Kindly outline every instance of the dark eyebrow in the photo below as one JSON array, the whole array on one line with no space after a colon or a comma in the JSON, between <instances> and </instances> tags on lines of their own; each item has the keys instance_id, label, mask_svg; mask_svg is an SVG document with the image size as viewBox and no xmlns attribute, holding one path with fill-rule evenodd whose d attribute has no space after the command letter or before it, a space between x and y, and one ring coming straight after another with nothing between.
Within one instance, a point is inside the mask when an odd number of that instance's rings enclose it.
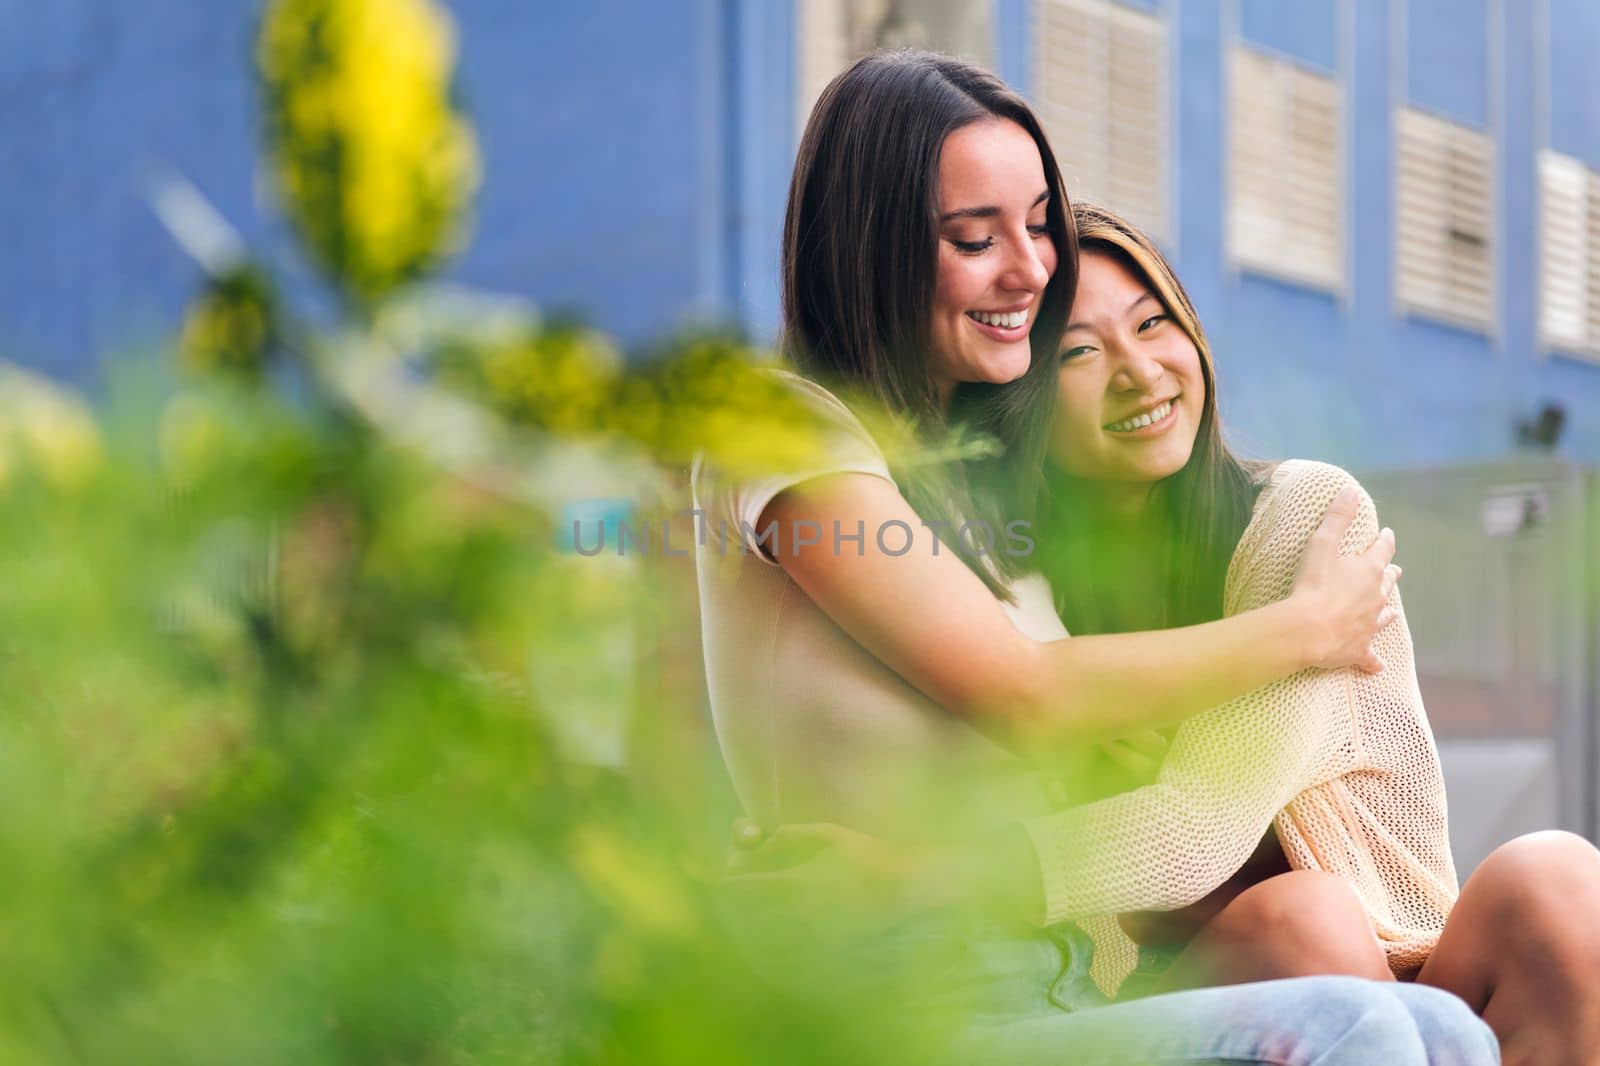
<instances>
[{"instance_id":1,"label":"dark eyebrow","mask_svg":"<svg viewBox=\"0 0 1600 1066\"><path fill-rule=\"evenodd\" d=\"M985 206L959 209L940 216L940 224L959 218L989 218L1000 214L1000 207L990 205ZM1030 211L1041 203L1047 201L1050 195L1048 190L1040 193L1029 207Z\"/></svg>"},{"instance_id":2,"label":"dark eyebrow","mask_svg":"<svg viewBox=\"0 0 1600 1066\"><path fill-rule=\"evenodd\" d=\"M1146 300L1155 300L1156 298L1151 291L1146 290L1127 306L1124 312L1124 316L1131 312ZM1089 323L1079 322L1072 322L1066 326L1064 332L1081 329L1090 329Z\"/></svg>"}]
</instances>

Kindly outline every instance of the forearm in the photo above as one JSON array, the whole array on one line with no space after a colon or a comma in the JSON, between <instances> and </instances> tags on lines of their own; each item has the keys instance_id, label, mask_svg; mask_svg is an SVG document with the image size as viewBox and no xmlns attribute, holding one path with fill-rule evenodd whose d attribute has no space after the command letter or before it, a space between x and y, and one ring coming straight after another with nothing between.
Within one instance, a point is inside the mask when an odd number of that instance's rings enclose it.
<instances>
[{"instance_id":1,"label":"forearm","mask_svg":"<svg viewBox=\"0 0 1600 1066\"><path fill-rule=\"evenodd\" d=\"M1032 739L1109 737L1174 723L1319 663L1362 662L1380 622L1383 559L1361 558L1350 571L1325 573L1338 559L1334 525L1327 525L1305 591L1292 579L1266 604L1215 622L1172 630L1039 641L1030 638L976 574L949 552L859 553L816 550L784 554L776 561L807 596L867 651L938 705L1007 743L1022 745ZM762 522L778 521L783 528L837 528L841 521L870 528L897 521L909 528L918 518L889 480L858 474L838 474L781 492L761 511Z\"/></svg>"},{"instance_id":2,"label":"forearm","mask_svg":"<svg viewBox=\"0 0 1600 1066\"><path fill-rule=\"evenodd\" d=\"M1005 718L1015 734L1038 740L1113 737L1137 730L1171 725L1303 670L1315 661L1311 622L1299 602L1289 599L1218 621L1171 630L1076 637L1036 646L1037 661L1031 675L1032 689L1025 689L1009 706L975 707L974 714Z\"/></svg>"}]
</instances>

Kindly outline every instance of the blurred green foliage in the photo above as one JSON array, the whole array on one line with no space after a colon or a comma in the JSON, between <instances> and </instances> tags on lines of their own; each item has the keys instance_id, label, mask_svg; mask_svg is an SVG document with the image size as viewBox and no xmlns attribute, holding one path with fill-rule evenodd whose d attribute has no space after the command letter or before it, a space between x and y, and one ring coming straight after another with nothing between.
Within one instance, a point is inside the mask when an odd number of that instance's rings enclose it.
<instances>
[{"instance_id":1,"label":"blurred green foliage","mask_svg":"<svg viewBox=\"0 0 1600 1066\"><path fill-rule=\"evenodd\" d=\"M273 333L277 317L276 298L269 279L257 268L245 262L210 279L202 292L191 304L177 342L180 359L191 369L199 371L227 371L249 379L258 379L268 361L272 347L280 341Z\"/></svg>"},{"instance_id":2,"label":"blurred green foliage","mask_svg":"<svg viewBox=\"0 0 1600 1066\"><path fill-rule=\"evenodd\" d=\"M703 447L731 467L802 457L816 436L756 366L763 357L726 337L689 337L651 361L627 365L604 336L517 310L485 316L486 297L419 284L461 238L478 172L472 129L450 100L451 24L430 0L272 0L263 13L257 57L271 184L310 257L344 297L345 320L313 327L298 319L269 267L248 257L211 264L164 371L126 363L95 408L19 371L0 374L0 1063L898 1062L930 1032L886 1043L880 1028L925 966L887 965L867 998L824 977L839 945L799 922L766 926L781 941L754 951L716 876L730 809L698 704L651 684L650 634L682 627L680 592L638 560L582 560L555 549L562 500L610 486L656 493ZM571 738L595 727L585 694L615 692L618 669L636 674L618 727L660 741L646 750L616 745L648 768L575 756ZM812 920L850 905L825 893L804 901ZM698 723L699 736L672 741L673 722Z\"/></svg>"}]
</instances>

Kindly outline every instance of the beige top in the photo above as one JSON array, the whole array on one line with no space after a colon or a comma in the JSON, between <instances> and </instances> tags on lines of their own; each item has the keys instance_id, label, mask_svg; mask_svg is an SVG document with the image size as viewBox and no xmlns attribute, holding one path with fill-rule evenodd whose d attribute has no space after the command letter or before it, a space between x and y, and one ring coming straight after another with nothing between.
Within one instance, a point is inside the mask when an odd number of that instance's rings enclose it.
<instances>
[{"instance_id":1,"label":"beige top","mask_svg":"<svg viewBox=\"0 0 1600 1066\"><path fill-rule=\"evenodd\" d=\"M1293 868L1334 872L1355 886L1396 975L1414 975L1435 945L1459 890L1447 836L1445 794L1437 752L1418 689L1410 636L1403 614L1374 641L1386 669L1372 676L1353 669L1305 671L1186 721L1176 732L1155 784L1031 821L1028 827L1042 862L1049 921L1077 920L1097 939L1094 979L1107 991L1115 990L1135 962L1136 950L1113 919L1120 912L1177 909L1199 900L1230 877L1251 854L1268 824L1272 824ZM1234 614L1284 598L1291 590L1306 545L1332 499L1353 480L1347 472L1320 462L1292 461L1281 464L1262 493L1230 565L1225 594L1225 613ZM1371 499L1363 491L1359 513L1340 546L1345 555L1366 549L1380 531Z\"/></svg>"},{"instance_id":2,"label":"beige top","mask_svg":"<svg viewBox=\"0 0 1600 1066\"><path fill-rule=\"evenodd\" d=\"M696 462L691 482L702 531L696 561L709 696L718 740L737 792L748 814L766 824L826 820L902 840L1001 823L1050 811L1044 786L1019 759L962 720L947 713L874 657L828 617L754 541L763 509L781 491L815 477L851 471L893 480L883 453L849 408L825 389L792 373L774 371L826 426L824 453L809 465L757 479L728 480L704 462ZM1011 587L1018 603L1005 606L1017 629L1041 641L1065 637L1044 578L1028 577ZM891 529L885 540L896 551L905 533ZM791 550L780 531L779 550ZM926 527L913 534L932 537Z\"/></svg>"}]
</instances>

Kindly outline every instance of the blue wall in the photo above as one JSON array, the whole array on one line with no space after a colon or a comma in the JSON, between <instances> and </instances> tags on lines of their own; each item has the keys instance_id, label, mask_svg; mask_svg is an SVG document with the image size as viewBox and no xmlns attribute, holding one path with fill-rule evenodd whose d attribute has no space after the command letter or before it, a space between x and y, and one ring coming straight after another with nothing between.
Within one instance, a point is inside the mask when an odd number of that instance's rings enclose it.
<instances>
[{"instance_id":1,"label":"blue wall","mask_svg":"<svg viewBox=\"0 0 1600 1066\"><path fill-rule=\"evenodd\" d=\"M1277 0L1240 0L1238 11L1240 38L1253 45L1265 47L1297 60L1306 66L1332 75L1339 64L1339 4L1334 0L1301 0L1293 4L1285 4Z\"/></svg>"},{"instance_id":2,"label":"blue wall","mask_svg":"<svg viewBox=\"0 0 1600 1066\"><path fill-rule=\"evenodd\" d=\"M536 297L546 308L574 308L633 344L690 321L730 318L729 307L745 299L769 321L776 318L774 271L759 272L748 294L739 263L773 264L791 144L792 107L784 100L780 137L764 148L760 135L781 125L759 107L764 78L789 86L792 71L736 63L738 34L773 31L716 0L660 5L614 0L567 5L486 0L452 2L459 35L463 94L478 126L486 165L474 241L450 273L463 280ZM209 0L203 12L181 0L147 0L135 7L96 0L0 0L0 343L0 355L79 382L91 380L101 357L163 336L175 323L196 282L196 270L163 231L148 205L147 188L160 173L177 172L194 182L250 240L304 281L284 227L253 195L258 161L249 61L257 4L248 0ZM737 130L770 170L781 167L777 187L755 164L742 173L732 149ZM761 5L787 35L787 5Z\"/></svg>"},{"instance_id":3,"label":"blue wall","mask_svg":"<svg viewBox=\"0 0 1600 1066\"><path fill-rule=\"evenodd\" d=\"M1543 352L1537 342L1536 153L1547 145L1600 167L1600 10L1589 0L1304 0L1137 0L1169 21L1173 46L1174 259L1216 343L1227 415L1245 449L1261 455L1311 454L1370 469L1502 456L1512 449L1512 424L1547 399L1561 399L1571 416L1564 452L1600 461L1600 366ZM487 164L475 241L451 272L459 278L581 312L634 346L688 321L735 321L764 339L777 327L776 269L783 205L795 142L793 1L687 0L666 4L603 0L582 4L451 0L459 31L464 92L479 129ZM272 215L252 201L255 159L248 57L254 2L213 0L199 17L193 4L148 0L135 8L92 0L0 3L0 354L81 381L92 376L96 358L170 330L195 281L194 271L157 225L142 196L149 177L168 167L189 176L252 239L292 265L292 245ZM1325 293L1230 268L1224 246L1225 54L1241 39L1337 76L1345 91L1347 275L1341 293ZM1407 103L1489 130L1497 142L1499 298L1491 335L1428 322L1396 311L1393 280L1393 109ZM994 0L997 69L1027 90L1033 0Z\"/></svg>"},{"instance_id":4,"label":"blue wall","mask_svg":"<svg viewBox=\"0 0 1600 1066\"><path fill-rule=\"evenodd\" d=\"M486 180L480 197L478 235L456 271L464 280L538 297L544 306L576 309L631 342L646 338L690 318L718 314L728 300L730 259L725 231L731 213L728 157L731 44L720 3L642 4L619 0L566 4L463 0L451 5L459 22L463 88L483 141Z\"/></svg>"},{"instance_id":5,"label":"blue wall","mask_svg":"<svg viewBox=\"0 0 1600 1066\"><path fill-rule=\"evenodd\" d=\"M1397 0L1403 18L1405 87L1408 102L1466 125L1482 128L1488 125L1490 51L1489 24L1491 13L1489 0ZM1532 5L1522 3L1504 4L1503 0L1493 6L1527 9Z\"/></svg>"},{"instance_id":6,"label":"blue wall","mask_svg":"<svg viewBox=\"0 0 1600 1066\"><path fill-rule=\"evenodd\" d=\"M180 169L255 240L271 240L251 203L252 173L248 76L251 6L243 0L212 0L203 21L182 0L147 0L135 7L92 0L56 0L48 4L0 0L0 221L0 355L79 381L88 377L94 354L159 335L171 326L193 281L193 270L162 230L143 198L148 184L163 169Z\"/></svg>"},{"instance_id":7,"label":"blue wall","mask_svg":"<svg viewBox=\"0 0 1600 1066\"><path fill-rule=\"evenodd\" d=\"M1552 149L1583 159L1590 167L1600 167L1600 65L1596 61L1596 43L1600 41L1600 6L1589 0L1543 0L1542 7L1546 15L1539 44L1548 52L1548 67L1538 86L1540 93L1548 93L1550 116L1549 138Z\"/></svg>"},{"instance_id":8,"label":"blue wall","mask_svg":"<svg viewBox=\"0 0 1600 1066\"><path fill-rule=\"evenodd\" d=\"M793 7L787 0L748 3L706 0L659 5L617 0L574 5L534 5L490 0L457 0L452 4L461 25L463 76L488 152L480 234L458 271L467 280L532 295L545 306L573 308L635 346L687 324L734 324L765 338L779 318L777 269L785 197L795 146Z\"/></svg>"}]
</instances>

